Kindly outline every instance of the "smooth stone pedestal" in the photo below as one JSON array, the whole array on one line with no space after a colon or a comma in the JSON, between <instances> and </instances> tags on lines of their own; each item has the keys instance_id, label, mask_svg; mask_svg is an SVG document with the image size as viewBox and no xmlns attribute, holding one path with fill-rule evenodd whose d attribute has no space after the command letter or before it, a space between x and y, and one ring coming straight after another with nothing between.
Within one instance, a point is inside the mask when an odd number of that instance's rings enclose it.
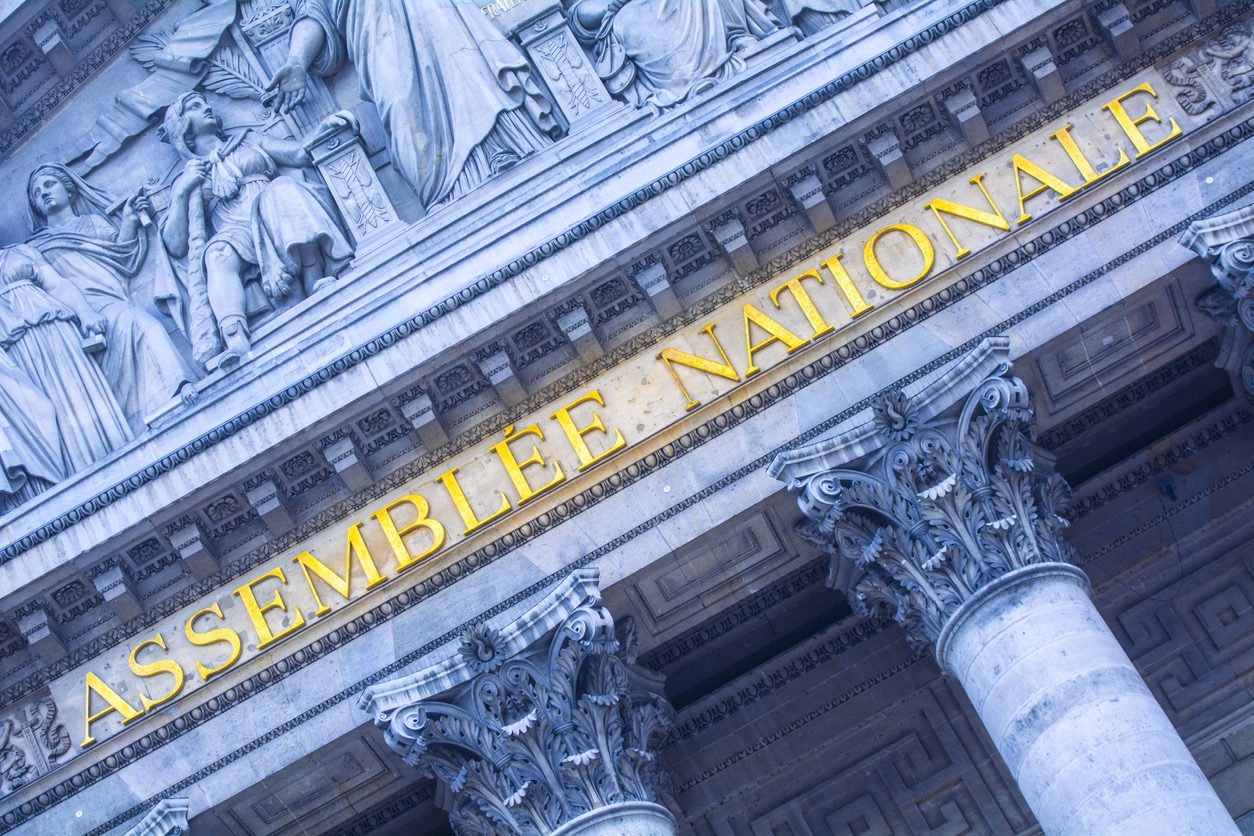
<instances>
[{"instance_id":1,"label":"smooth stone pedestal","mask_svg":"<svg viewBox=\"0 0 1254 836\"><path fill-rule=\"evenodd\" d=\"M677 829L675 819L667 809L657 804L646 802L625 802L590 811L570 821L553 831L551 836L675 836Z\"/></svg>"},{"instance_id":2,"label":"smooth stone pedestal","mask_svg":"<svg viewBox=\"0 0 1254 836\"><path fill-rule=\"evenodd\" d=\"M1235 824L1139 674L1090 600L1089 581L1081 570L1066 564L1049 562L1012 571L977 592L949 619L936 645L941 667L958 678L1046 834L1053 836L1238 834Z\"/></svg>"}]
</instances>

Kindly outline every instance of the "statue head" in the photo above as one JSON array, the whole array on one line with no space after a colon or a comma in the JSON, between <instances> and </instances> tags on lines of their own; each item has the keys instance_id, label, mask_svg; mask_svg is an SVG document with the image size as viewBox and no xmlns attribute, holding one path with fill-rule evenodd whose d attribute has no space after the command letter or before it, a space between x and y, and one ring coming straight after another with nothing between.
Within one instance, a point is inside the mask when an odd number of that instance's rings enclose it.
<instances>
[{"instance_id":1,"label":"statue head","mask_svg":"<svg viewBox=\"0 0 1254 836\"><path fill-rule=\"evenodd\" d=\"M167 108L158 135L161 141L168 143L186 160L199 156L196 149L196 137L211 134L223 136L222 124L206 97L198 91L192 90L179 95Z\"/></svg>"},{"instance_id":2,"label":"statue head","mask_svg":"<svg viewBox=\"0 0 1254 836\"><path fill-rule=\"evenodd\" d=\"M67 205L75 216L95 213L107 215L111 200L107 194L92 186L64 165L55 163L48 163L39 166L30 173L27 186L28 210L32 230L37 231L47 225L49 216Z\"/></svg>"}]
</instances>

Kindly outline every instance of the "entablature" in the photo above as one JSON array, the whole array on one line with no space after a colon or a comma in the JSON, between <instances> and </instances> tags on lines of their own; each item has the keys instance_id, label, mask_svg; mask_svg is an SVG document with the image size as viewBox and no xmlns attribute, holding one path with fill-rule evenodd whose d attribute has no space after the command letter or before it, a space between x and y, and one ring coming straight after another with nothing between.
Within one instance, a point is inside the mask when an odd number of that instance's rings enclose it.
<instances>
[{"instance_id":1,"label":"entablature","mask_svg":"<svg viewBox=\"0 0 1254 836\"><path fill-rule=\"evenodd\" d=\"M941 181L1017 141L1014 125L1037 129L1189 42L1183 37L1161 53L1150 51L1112 78L1088 80L1050 109L1039 107L1025 119L994 120L992 144L946 157L939 153L912 168L909 183L894 192L887 168L859 144L853 145L865 192L844 204L824 188L819 166L841 150L820 142L823 158L794 155L779 166L787 176L763 176L761 159L744 166L752 174L712 192L708 180L680 186L708 199L697 208L674 208L676 220L659 228L632 230L640 240L604 248L611 254L590 271L571 246L465 304L448 304L449 310L368 351L393 346L391 359L372 366L362 342L329 332L325 301L276 326L276 333L315 334L310 345L260 350L255 359L185 419L173 414L127 466L162 455L160 438L186 438L193 420L214 431L236 419L241 432L234 436L221 429L214 453L228 465L192 484L178 466L130 494L133 520L112 504L9 562L31 559L32 577L4 591L26 591L55 577L58 590L88 576L85 598L107 602L121 623L132 602L158 599L157 612L167 614L160 596L198 576L185 590L205 594L257 565L256 543L266 541L266 554L287 549L400 483L400 473L421 473L499 433L508 420L522 418L698 321L713 309L909 201L916 200ZM239 420L229 407L242 401L265 405L300 366L316 369L313 386L269 416ZM792 189L812 176L836 220L827 230ZM852 135L868 136L887 123L900 144L902 118L874 110L848 126ZM120 473L113 460L61 495L100 490ZM134 614L122 630L81 637L111 645L135 633ZM1200 145L1236 120L1199 129L1193 139ZM166 514L173 495L195 506L193 513ZM535 272L564 265L551 291ZM453 287L468 274L449 272L429 279ZM952 123L914 147L957 135ZM39 614L27 600L17 607L25 624ZM367 303L382 311L388 304L382 293ZM250 426L268 434L242 442ZM131 553L147 555L153 563L138 565ZM76 578L63 574L69 553ZM424 337L434 337L433 345L413 348ZM319 364L334 353L342 355L330 365ZM1102 196L1122 185L1115 177Z\"/></svg>"}]
</instances>

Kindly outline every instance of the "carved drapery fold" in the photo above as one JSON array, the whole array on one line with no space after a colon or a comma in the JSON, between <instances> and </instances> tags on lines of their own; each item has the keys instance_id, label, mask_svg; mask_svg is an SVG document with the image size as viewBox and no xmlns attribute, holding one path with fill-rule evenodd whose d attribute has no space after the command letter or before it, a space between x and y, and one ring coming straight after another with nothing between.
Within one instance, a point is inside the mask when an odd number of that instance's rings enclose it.
<instances>
[{"instance_id":1,"label":"carved drapery fold","mask_svg":"<svg viewBox=\"0 0 1254 836\"><path fill-rule=\"evenodd\" d=\"M362 697L362 708L373 711L390 747L408 763L435 777L449 791L450 822L459 834L548 833L582 814L622 802L655 801L663 776L653 747L671 726L674 711L658 693L658 681L634 666L634 633L629 623L618 626L600 601L595 572L581 569L517 622L500 631L482 624L467 631L455 656L411 677L372 688Z\"/></svg>"},{"instance_id":2,"label":"carved drapery fold","mask_svg":"<svg viewBox=\"0 0 1254 836\"><path fill-rule=\"evenodd\" d=\"M1008 375L1009 363L1003 363L968 394L955 416L950 409L927 417L919 402L897 389L878 399L872 407L872 427L854 431L862 448L879 443L846 465L829 466L789 482L806 518L798 528L803 537L833 556L832 578L847 578L853 606L862 613L889 617L903 626L913 647L934 645L947 621L974 593L1012 570L1040 563L1069 561L1071 550L1060 535L1067 522L1060 516L1070 492L1062 477L1048 473L1032 443L1033 412L1024 382ZM837 561L850 561L851 573Z\"/></svg>"},{"instance_id":3,"label":"carved drapery fold","mask_svg":"<svg viewBox=\"0 0 1254 836\"><path fill-rule=\"evenodd\" d=\"M1239 378L1246 394L1254 397L1254 345L1250 342L1254 334L1254 204L1192 223L1181 237L1180 243L1194 252L1209 265L1218 286L1198 300L1204 311L1229 326L1228 340L1219 363Z\"/></svg>"}]
</instances>

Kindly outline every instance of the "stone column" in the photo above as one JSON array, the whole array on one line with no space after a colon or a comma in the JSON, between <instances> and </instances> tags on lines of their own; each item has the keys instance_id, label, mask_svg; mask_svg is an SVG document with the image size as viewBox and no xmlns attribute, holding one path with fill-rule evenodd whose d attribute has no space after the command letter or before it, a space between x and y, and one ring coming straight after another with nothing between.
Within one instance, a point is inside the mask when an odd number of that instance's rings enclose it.
<instances>
[{"instance_id":1,"label":"stone column","mask_svg":"<svg viewBox=\"0 0 1254 836\"><path fill-rule=\"evenodd\" d=\"M1067 523L1058 515L1070 492L1061 477L1050 475L1031 443L1032 410L1024 383L1008 375L1004 341L991 341L912 397L896 391L874 403L870 420L828 441L780 456L772 465L772 474L788 480L806 516L802 534L833 556L833 576L845 581L856 609L895 618L914 646L934 646L940 667L960 683L1046 834L1237 834L1236 827L1170 722L1090 600L1088 578L1067 561L1071 553L1061 534Z\"/></svg>"},{"instance_id":2,"label":"stone column","mask_svg":"<svg viewBox=\"0 0 1254 836\"><path fill-rule=\"evenodd\" d=\"M446 792L451 822L458 834L560 834L564 836L665 836L676 832L675 818L656 801L659 782L664 778L653 747L673 722L673 711L660 694L659 678L634 666L634 635L627 624L615 629L613 618L601 603L596 569L577 570L516 621L498 628L481 623L465 633L457 652L418 673L368 688L358 703L384 731L388 746L409 764L436 778Z\"/></svg>"},{"instance_id":3,"label":"stone column","mask_svg":"<svg viewBox=\"0 0 1254 836\"><path fill-rule=\"evenodd\" d=\"M1193 222L1181 237L1180 243L1193 251L1209 265L1218 286L1198 299L1198 304L1208 314L1226 325L1225 340L1217 365L1228 370L1247 396L1254 396L1254 272L1254 205Z\"/></svg>"}]
</instances>

